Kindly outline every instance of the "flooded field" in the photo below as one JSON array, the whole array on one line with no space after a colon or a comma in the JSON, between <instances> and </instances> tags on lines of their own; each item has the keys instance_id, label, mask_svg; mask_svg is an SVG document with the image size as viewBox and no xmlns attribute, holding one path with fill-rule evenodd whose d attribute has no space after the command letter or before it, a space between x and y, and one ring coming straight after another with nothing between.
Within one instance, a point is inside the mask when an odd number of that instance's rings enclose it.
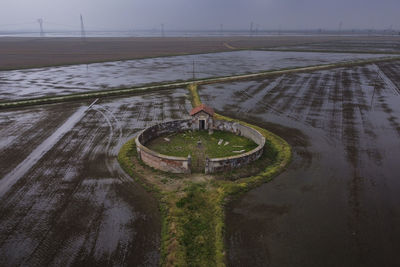
<instances>
[{"instance_id":1,"label":"flooded field","mask_svg":"<svg viewBox=\"0 0 400 267\"><path fill-rule=\"evenodd\" d=\"M400 37L396 36L391 39L381 38L367 39L361 42L358 40L353 40L349 39L345 40L335 40L311 43L303 45L283 46L278 49L287 49L302 50L307 51L311 50L316 51L332 50L337 51L344 51L349 52L353 51L378 52L391 52L400 53Z\"/></svg>"},{"instance_id":2,"label":"flooded field","mask_svg":"<svg viewBox=\"0 0 400 267\"><path fill-rule=\"evenodd\" d=\"M212 106L219 112L261 125L285 138L293 147L294 157L289 169L271 182L253 190L229 205L226 217L228 258L230 266L400 266L400 230L398 226L400 222L400 175L400 116L399 75L400 61L355 67L288 75L261 80L203 86L199 91L203 101Z\"/></svg>"},{"instance_id":3,"label":"flooded field","mask_svg":"<svg viewBox=\"0 0 400 267\"><path fill-rule=\"evenodd\" d=\"M219 76L225 76L279 69L340 62L352 60L382 57L382 55L366 54L287 52L253 51L237 51L230 52L181 56L135 60L79 65L9 71L0 71L0 101L21 99L55 95L62 95L87 91L129 87L158 82L169 82L179 80L190 80L193 76L193 60L195 64L195 78L207 78Z\"/></svg>"},{"instance_id":4,"label":"flooded field","mask_svg":"<svg viewBox=\"0 0 400 267\"><path fill-rule=\"evenodd\" d=\"M186 89L176 90L131 97L101 100L94 103L87 102L52 105L0 112L0 198L0 266L45 266L49 265L112 266L153 266L158 264L161 222L156 200L139 185L133 182L120 168L116 158L120 146L140 129L160 121L185 117L191 106L187 99Z\"/></svg>"}]
</instances>

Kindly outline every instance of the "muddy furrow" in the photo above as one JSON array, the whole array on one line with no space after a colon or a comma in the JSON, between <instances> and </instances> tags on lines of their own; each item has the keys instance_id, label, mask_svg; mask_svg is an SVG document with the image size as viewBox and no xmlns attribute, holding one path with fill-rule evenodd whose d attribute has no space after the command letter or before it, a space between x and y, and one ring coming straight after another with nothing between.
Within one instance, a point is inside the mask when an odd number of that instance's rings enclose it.
<instances>
[{"instance_id":1,"label":"muddy furrow","mask_svg":"<svg viewBox=\"0 0 400 267\"><path fill-rule=\"evenodd\" d=\"M326 117L326 111L324 108L325 102L326 104L326 99L329 94L331 88L329 83L331 76L327 73L319 73L319 78L318 82L315 87L311 96L309 104L310 108L305 116L305 123L313 127L322 129L326 129L325 123Z\"/></svg>"},{"instance_id":2,"label":"muddy furrow","mask_svg":"<svg viewBox=\"0 0 400 267\"><path fill-rule=\"evenodd\" d=\"M116 154L120 145L135 132L148 123L139 118L140 110L151 110L153 103L165 98L162 94L144 97L139 96L120 99L110 99L96 105L41 158L8 192L0 205L0 265L28 265L32 266L59 265L120 265L124 266L141 265L157 265L158 255L160 220L156 203L140 186L133 184L131 179L122 173L116 160ZM181 106L189 105L185 90L169 91L173 101L159 105L156 114L142 114L143 118L158 116L157 120L168 119L165 114L174 112L186 116L186 110L180 110Z\"/></svg>"},{"instance_id":3,"label":"muddy furrow","mask_svg":"<svg viewBox=\"0 0 400 267\"><path fill-rule=\"evenodd\" d=\"M386 87L390 88L393 92L396 95L400 95L400 90L386 74L387 73L388 73L390 77L397 78L398 74L399 73L393 73L393 71L390 67L386 65L384 69L384 71L377 65L375 65L377 69L377 73L379 74L379 78L386 84Z\"/></svg>"},{"instance_id":4,"label":"muddy furrow","mask_svg":"<svg viewBox=\"0 0 400 267\"><path fill-rule=\"evenodd\" d=\"M264 89L272 83L273 84L279 83L279 82L283 77L284 79L284 75L277 77L272 77L269 79L263 80L254 84L253 86L248 86L245 90L246 93L251 96L255 96L260 93L260 92L266 90ZM249 82L250 84L253 82Z\"/></svg>"},{"instance_id":5,"label":"muddy furrow","mask_svg":"<svg viewBox=\"0 0 400 267\"><path fill-rule=\"evenodd\" d=\"M342 93L340 89L340 83L342 76L342 70L340 69L334 72L332 76L332 87L329 94L327 99L329 110L327 110L327 121L326 130L328 134L331 138L335 138L340 139L342 138L342 122L343 118L342 99Z\"/></svg>"},{"instance_id":6,"label":"muddy furrow","mask_svg":"<svg viewBox=\"0 0 400 267\"><path fill-rule=\"evenodd\" d=\"M40 194L32 199L36 208L29 209L36 214L38 210L44 215L40 216L37 216L29 212L20 220L24 223L35 221L35 218L39 218L37 223L32 224L39 226L38 231L31 231L31 238L43 238L43 234L49 231L45 226L45 230L40 230L47 224L42 222L48 222L51 226L51 217L47 217L48 213L47 208L51 208L52 206L59 207L59 200L63 203L69 200L62 200L66 196L61 192L63 191L53 190L58 187L60 180L53 178L58 177L65 177L64 174L65 168L63 168L59 160L57 164L57 157L53 158L49 161L47 160L49 155L46 155L41 161L40 167L37 167L32 170L26 179L26 181L22 187L18 190L14 189L12 193L8 197L11 203L23 204L25 201L20 202L32 196L34 190L36 190L35 194ZM73 191L68 187L63 190L69 192ZM52 171L41 172L45 169L48 169ZM12 195L20 195L17 199ZM18 231L24 230L19 227ZM61 144L63 149L65 145ZM72 185L72 183L68 183L68 185ZM71 150L71 155L74 153ZM2 222L5 220L2 217ZM9 198L15 198L13 200ZM41 216L47 216L44 218Z\"/></svg>"},{"instance_id":7,"label":"muddy furrow","mask_svg":"<svg viewBox=\"0 0 400 267\"><path fill-rule=\"evenodd\" d=\"M320 81L319 76L320 75L316 75L308 74L307 73L308 79L304 84L304 89L303 94L299 96L300 100L295 103L296 105L293 109L294 113L292 119L296 119L300 120L305 123L307 123L306 120L306 114L308 114L310 108L309 101L310 101L315 89L318 85Z\"/></svg>"},{"instance_id":8,"label":"muddy furrow","mask_svg":"<svg viewBox=\"0 0 400 267\"><path fill-rule=\"evenodd\" d=\"M47 138L75 111L76 105L73 105L68 109L52 106L48 108L36 108L32 110L26 110L0 113L0 169L0 177L3 177L12 170L32 152L34 148L38 146Z\"/></svg>"},{"instance_id":9,"label":"muddy furrow","mask_svg":"<svg viewBox=\"0 0 400 267\"><path fill-rule=\"evenodd\" d=\"M75 113L70 116L66 122L62 125L50 136L45 140L28 155L26 159L19 164L16 168L4 176L0 181L0 198L32 168L41 158L45 154L69 131L74 127L76 123L80 121L85 114L89 107L80 107Z\"/></svg>"},{"instance_id":10,"label":"muddy furrow","mask_svg":"<svg viewBox=\"0 0 400 267\"><path fill-rule=\"evenodd\" d=\"M372 64L367 66L335 69L302 74L306 79L298 80L288 88L280 99L277 92L272 95L279 104L274 112L262 102L256 102L252 113L236 112L236 117L257 123L286 138L292 146L294 155L292 163L287 171L269 183L248 193L227 208L227 236L228 260L230 266L263 266L267 264L274 266L330 266L398 266L400 262L396 252L399 248L400 232L396 226L400 218L398 211L400 182L397 178L400 171L398 163L400 145L397 122L400 117L400 100L387 82L377 75L376 69ZM199 92L204 101L230 115L236 110L245 108L230 93L231 87L238 91L247 88L243 83L208 86ZM306 148L302 147L297 130L309 138L309 144ZM295 120L288 114L297 115ZM295 100L289 100L295 94Z\"/></svg>"},{"instance_id":11,"label":"muddy furrow","mask_svg":"<svg viewBox=\"0 0 400 267\"><path fill-rule=\"evenodd\" d=\"M300 95L302 90L306 87L302 86L298 85L308 84L309 78L310 77L304 76L300 76L299 79L292 83L287 85L287 88L284 93L283 96L282 100L278 102L278 109L283 111L287 116L292 117L293 115L294 114L290 114L290 111L294 106L298 100L298 95Z\"/></svg>"},{"instance_id":12,"label":"muddy furrow","mask_svg":"<svg viewBox=\"0 0 400 267\"><path fill-rule=\"evenodd\" d=\"M278 103L284 95L284 94L289 87L297 81L298 77L298 75L290 75L292 76L288 76L280 81L279 83L266 93L262 98L262 100L269 103L270 105L278 107Z\"/></svg>"},{"instance_id":13,"label":"muddy furrow","mask_svg":"<svg viewBox=\"0 0 400 267\"><path fill-rule=\"evenodd\" d=\"M289 84L293 84L297 77L293 77L282 76L281 79L278 78L276 83L272 83L265 88L268 89L264 91L263 94L256 97L252 97L252 99L248 101L248 105L251 104L251 108L252 112L257 113L267 111L274 113L280 114L283 112L278 109L277 105L279 100L283 97L283 91L287 91ZM241 106L242 103L238 103L238 106Z\"/></svg>"},{"instance_id":14,"label":"muddy furrow","mask_svg":"<svg viewBox=\"0 0 400 267\"><path fill-rule=\"evenodd\" d=\"M266 81L262 81L262 83L258 86L257 87L257 93L255 94L248 93L247 90L243 90L242 93L247 98L242 101L238 100L238 107L245 107L245 109L239 109L239 112L252 112L253 110L257 105L257 103L265 100L259 100L261 99L265 99L266 95L267 95L273 90L277 87L279 87L283 82L285 78L285 76L283 75L279 77L272 81L268 80Z\"/></svg>"},{"instance_id":15,"label":"muddy furrow","mask_svg":"<svg viewBox=\"0 0 400 267\"><path fill-rule=\"evenodd\" d=\"M384 78L386 82L388 82L390 87L395 89L399 95L400 93L400 80L399 76L400 66L400 62L396 61L395 62L385 63L378 63L376 64L382 72L384 74L382 78ZM383 77L385 76L388 78Z\"/></svg>"},{"instance_id":16,"label":"muddy furrow","mask_svg":"<svg viewBox=\"0 0 400 267\"><path fill-rule=\"evenodd\" d=\"M304 100L302 96L307 89L311 81L311 76L306 74L302 74L304 75L301 75L300 80L299 80L292 84L291 89L286 97L290 97L290 101L289 102L290 106L285 104L282 108L285 110L285 114L289 117L295 120L301 120L302 114L298 112L299 108L299 106Z\"/></svg>"},{"instance_id":17,"label":"muddy furrow","mask_svg":"<svg viewBox=\"0 0 400 267\"><path fill-rule=\"evenodd\" d=\"M68 238L64 239L65 235L58 236L59 234L64 232L67 229L57 228L61 221L66 220L70 220L70 218L61 219L64 213L68 214L71 210L70 205L74 205L75 199L75 193L78 189L83 180L81 178L77 181L72 176L73 180L71 181L67 181L67 185L72 183L74 186L72 189L70 186L66 187L60 187L62 188L64 204L60 204L54 203L58 208L59 212L54 212L57 214L61 214L56 217L53 217L51 225L57 224L51 227L44 239L38 244L37 249L33 254L32 252L32 257L28 262L36 262L36 260L40 260L39 263L42 264L54 257L56 257L57 248L59 249L62 247L64 251L65 242L69 243L68 242ZM97 136L96 132L90 131L86 135L82 136L79 132L88 132L83 129L77 129L79 136L80 143L73 140L77 137L72 135L72 140L65 143L70 144L66 146L68 147L63 147L59 150L64 151L70 151L71 155L82 155L82 157L79 157L76 161L77 164L84 161L85 155L91 154L93 151L93 144L101 140L101 139L93 137ZM81 200L75 205L81 209L85 210L85 206L82 206ZM95 205L88 209L96 211ZM58 185L54 185L49 189L53 191L56 186ZM84 217L90 220L92 220L88 214ZM107 146L105 144L100 142L101 146L103 147ZM71 164L71 161L67 161L63 164ZM51 165L56 165L52 161ZM68 192L73 195L68 196ZM56 242L57 246L54 246L54 242ZM62 170L65 168L61 167L59 168ZM63 177L63 173L60 174L60 176ZM87 203L88 199L83 201ZM74 147L70 147L72 143ZM79 177L84 178L84 175ZM52 182L46 181L50 184ZM42 204L45 201L41 201ZM86 225L82 225L83 228ZM79 240L74 243L76 244ZM69 235L72 233L70 231ZM51 248L46 248L50 246ZM50 253L48 250L50 249Z\"/></svg>"}]
</instances>

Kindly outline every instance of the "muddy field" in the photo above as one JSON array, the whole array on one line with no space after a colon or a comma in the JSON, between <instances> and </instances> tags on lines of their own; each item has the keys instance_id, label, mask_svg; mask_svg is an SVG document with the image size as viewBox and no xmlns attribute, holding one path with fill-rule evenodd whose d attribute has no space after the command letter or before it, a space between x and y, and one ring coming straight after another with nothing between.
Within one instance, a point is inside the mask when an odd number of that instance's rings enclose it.
<instances>
[{"instance_id":1,"label":"muddy field","mask_svg":"<svg viewBox=\"0 0 400 267\"><path fill-rule=\"evenodd\" d=\"M173 91L116 99L99 100L94 103L88 102L61 104L0 112L0 177L0 266L46 266L69 265L92 266L96 265L109 266L154 266L159 262L160 226L160 217L156 200L140 186L132 181L119 167L116 158L120 146L140 129L160 121L185 117L191 106L187 99L186 90L178 89Z\"/></svg>"},{"instance_id":2,"label":"muddy field","mask_svg":"<svg viewBox=\"0 0 400 267\"><path fill-rule=\"evenodd\" d=\"M248 193L228 207L226 244L228 249L229 266L400 266L400 230L398 226L400 222L400 175L400 116L399 75L400 62L381 64L281 76L262 80L204 86L199 90L203 101L212 106L219 112L261 125L285 138L293 146L294 156L289 169L269 183Z\"/></svg>"},{"instance_id":3,"label":"muddy field","mask_svg":"<svg viewBox=\"0 0 400 267\"><path fill-rule=\"evenodd\" d=\"M400 266L400 211L400 164L400 61L312 72L283 75L260 80L225 83L202 86L199 90L202 100L223 114L260 125L285 138L293 147L294 157L289 169L270 182L248 193L228 206L226 220L226 235L227 256L230 266ZM122 171L115 158L121 145L141 129L157 122L185 117L191 108L185 88L122 98L112 98L7 110L0 113L0 266L92 265L153 266L158 264L161 222L156 200ZM193 58L197 78L228 75L378 56L373 55L246 51L208 54L0 72L0 101L13 99L96 90L191 78ZM68 64L175 54L226 51L233 48L296 47L312 50L374 51L399 52L397 37L286 37L180 38L91 38L84 42L77 38L0 38L0 69L22 67Z\"/></svg>"},{"instance_id":4,"label":"muddy field","mask_svg":"<svg viewBox=\"0 0 400 267\"><path fill-rule=\"evenodd\" d=\"M395 36L385 38L381 37L372 38L361 41L349 39L337 40L333 40L321 42L311 42L306 44L277 47L277 49L291 50L292 49L296 50L313 51L335 51L354 52L358 51L371 52L398 53L400 53L400 36L397 35Z\"/></svg>"},{"instance_id":5,"label":"muddy field","mask_svg":"<svg viewBox=\"0 0 400 267\"><path fill-rule=\"evenodd\" d=\"M241 51L171 57L91 64L9 71L0 71L0 101L56 95L60 95L97 90L117 88L124 88L146 84L182 80L190 80L193 76L193 60L195 63L195 78L205 78L234 75L278 69L300 67L312 65L342 62L352 60L382 57L382 55L365 54L333 53L278 52L262 51L252 51Z\"/></svg>"},{"instance_id":6,"label":"muddy field","mask_svg":"<svg viewBox=\"0 0 400 267\"><path fill-rule=\"evenodd\" d=\"M391 42L395 37L383 37L353 36L349 37L329 36L275 36L257 37L239 36L237 37L195 37L137 38L88 38L84 41L80 38L22 38L8 37L0 38L0 70L39 67L72 64L85 64L91 62L98 62L122 60L171 55L229 51L233 49L244 49L265 48L292 45L301 45L305 44L331 41L349 40L361 42L376 40L386 41Z\"/></svg>"}]
</instances>

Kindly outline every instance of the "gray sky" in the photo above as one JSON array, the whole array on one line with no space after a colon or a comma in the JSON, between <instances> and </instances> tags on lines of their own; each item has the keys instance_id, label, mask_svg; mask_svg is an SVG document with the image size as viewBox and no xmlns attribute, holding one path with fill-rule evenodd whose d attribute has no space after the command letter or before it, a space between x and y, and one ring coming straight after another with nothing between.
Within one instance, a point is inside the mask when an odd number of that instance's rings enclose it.
<instances>
[{"instance_id":1,"label":"gray sky","mask_svg":"<svg viewBox=\"0 0 400 267\"><path fill-rule=\"evenodd\" d=\"M118 29L122 30L159 28L161 23L165 24L166 29L218 29L222 23L225 29L248 29L251 21L259 25L259 29L306 29L311 28L338 29L341 20L343 24L343 29L362 28L371 28L378 29L389 28L392 24L394 29L400 29L400 0L241 0L0 0L0 30L33 29L37 27L34 22L41 17L45 20L45 28L79 30L79 14L83 13L87 30Z\"/></svg>"}]
</instances>

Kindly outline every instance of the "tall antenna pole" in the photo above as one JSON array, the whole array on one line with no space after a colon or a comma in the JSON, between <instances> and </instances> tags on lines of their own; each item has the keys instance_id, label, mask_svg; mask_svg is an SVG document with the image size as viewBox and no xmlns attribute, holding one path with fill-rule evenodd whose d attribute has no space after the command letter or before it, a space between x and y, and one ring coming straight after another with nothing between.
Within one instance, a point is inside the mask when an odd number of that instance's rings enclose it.
<instances>
[{"instance_id":1,"label":"tall antenna pole","mask_svg":"<svg viewBox=\"0 0 400 267\"><path fill-rule=\"evenodd\" d=\"M84 24L83 18L82 14L80 14L81 30L81 36L84 41L86 37L86 36Z\"/></svg>"},{"instance_id":2,"label":"tall antenna pole","mask_svg":"<svg viewBox=\"0 0 400 267\"><path fill-rule=\"evenodd\" d=\"M43 19L41 18L40 18L36 21L39 23L40 27L40 37L44 37L43 23Z\"/></svg>"},{"instance_id":3,"label":"tall antenna pole","mask_svg":"<svg viewBox=\"0 0 400 267\"><path fill-rule=\"evenodd\" d=\"M161 33L162 37L165 37L164 26L164 24L161 24Z\"/></svg>"},{"instance_id":4,"label":"tall antenna pole","mask_svg":"<svg viewBox=\"0 0 400 267\"><path fill-rule=\"evenodd\" d=\"M195 62L193 58L193 72L192 70L193 77L192 78L194 83L195 81Z\"/></svg>"},{"instance_id":5,"label":"tall antenna pole","mask_svg":"<svg viewBox=\"0 0 400 267\"><path fill-rule=\"evenodd\" d=\"M252 36L253 32L253 22L251 22L250 27L250 36Z\"/></svg>"}]
</instances>

